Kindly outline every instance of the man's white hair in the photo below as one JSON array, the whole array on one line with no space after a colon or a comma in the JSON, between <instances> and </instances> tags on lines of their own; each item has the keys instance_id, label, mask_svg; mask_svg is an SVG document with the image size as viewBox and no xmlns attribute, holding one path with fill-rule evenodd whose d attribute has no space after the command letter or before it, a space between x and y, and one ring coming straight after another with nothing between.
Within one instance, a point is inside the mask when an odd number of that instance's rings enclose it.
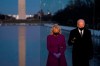
<instances>
[{"instance_id":1,"label":"man's white hair","mask_svg":"<svg viewBox=\"0 0 100 66\"><path fill-rule=\"evenodd\" d=\"M78 19L77 22L77 24L81 22L83 22L85 25L85 20L83 19Z\"/></svg>"}]
</instances>

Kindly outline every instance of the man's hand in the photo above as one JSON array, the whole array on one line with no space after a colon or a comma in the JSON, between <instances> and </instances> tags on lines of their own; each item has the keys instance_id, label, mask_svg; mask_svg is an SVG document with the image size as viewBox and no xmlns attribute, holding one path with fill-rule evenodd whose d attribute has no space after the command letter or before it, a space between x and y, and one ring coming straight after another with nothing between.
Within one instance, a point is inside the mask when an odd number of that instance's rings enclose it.
<instances>
[{"instance_id":1,"label":"man's hand","mask_svg":"<svg viewBox=\"0 0 100 66\"><path fill-rule=\"evenodd\" d=\"M75 37L70 41L73 43L75 43L76 38Z\"/></svg>"}]
</instances>

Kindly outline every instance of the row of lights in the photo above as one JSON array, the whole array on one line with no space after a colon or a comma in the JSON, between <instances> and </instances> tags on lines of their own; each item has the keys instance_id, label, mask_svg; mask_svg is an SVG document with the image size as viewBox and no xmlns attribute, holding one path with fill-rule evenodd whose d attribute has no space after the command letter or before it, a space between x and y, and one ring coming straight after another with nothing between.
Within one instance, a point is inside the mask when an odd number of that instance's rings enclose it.
<instances>
[{"instance_id":1,"label":"row of lights","mask_svg":"<svg viewBox=\"0 0 100 66\"><path fill-rule=\"evenodd\" d=\"M13 15L9 14L8 16L15 17L13 18L19 19L19 16L17 15ZM26 19L28 17L34 17L34 15L26 15Z\"/></svg>"}]
</instances>

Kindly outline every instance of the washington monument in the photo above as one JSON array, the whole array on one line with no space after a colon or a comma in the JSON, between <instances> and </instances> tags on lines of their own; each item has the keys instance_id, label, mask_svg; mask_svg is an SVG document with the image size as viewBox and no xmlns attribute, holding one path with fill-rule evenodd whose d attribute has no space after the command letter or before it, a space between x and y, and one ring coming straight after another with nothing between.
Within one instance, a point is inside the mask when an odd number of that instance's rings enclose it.
<instances>
[{"instance_id":1,"label":"washington monument","mask_svg":"<svg viewBox=\"0 0 100 66\"><path fill-rule=\"evenodd\" d=\"M26 6L25 8L26 4L25 6L25 0L18 0L18 15L19 19L23 19L22 20L26 19Z\"/></svg>"}]
</instances>

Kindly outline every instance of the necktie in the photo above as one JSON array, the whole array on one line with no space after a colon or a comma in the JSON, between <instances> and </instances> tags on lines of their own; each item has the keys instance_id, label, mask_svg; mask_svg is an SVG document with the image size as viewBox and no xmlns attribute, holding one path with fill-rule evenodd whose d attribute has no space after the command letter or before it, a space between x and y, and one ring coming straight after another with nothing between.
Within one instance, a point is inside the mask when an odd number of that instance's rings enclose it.
<instances>
[{"instance_id":1,"label":"necktie","mask_svg":"<svg viewBox=\"0 0 100 66\"><path fill-rule=\"evenodd\" d=\"M81 37L83 36L82 31L80 31Z\"/></svg>"}]
</instances>

